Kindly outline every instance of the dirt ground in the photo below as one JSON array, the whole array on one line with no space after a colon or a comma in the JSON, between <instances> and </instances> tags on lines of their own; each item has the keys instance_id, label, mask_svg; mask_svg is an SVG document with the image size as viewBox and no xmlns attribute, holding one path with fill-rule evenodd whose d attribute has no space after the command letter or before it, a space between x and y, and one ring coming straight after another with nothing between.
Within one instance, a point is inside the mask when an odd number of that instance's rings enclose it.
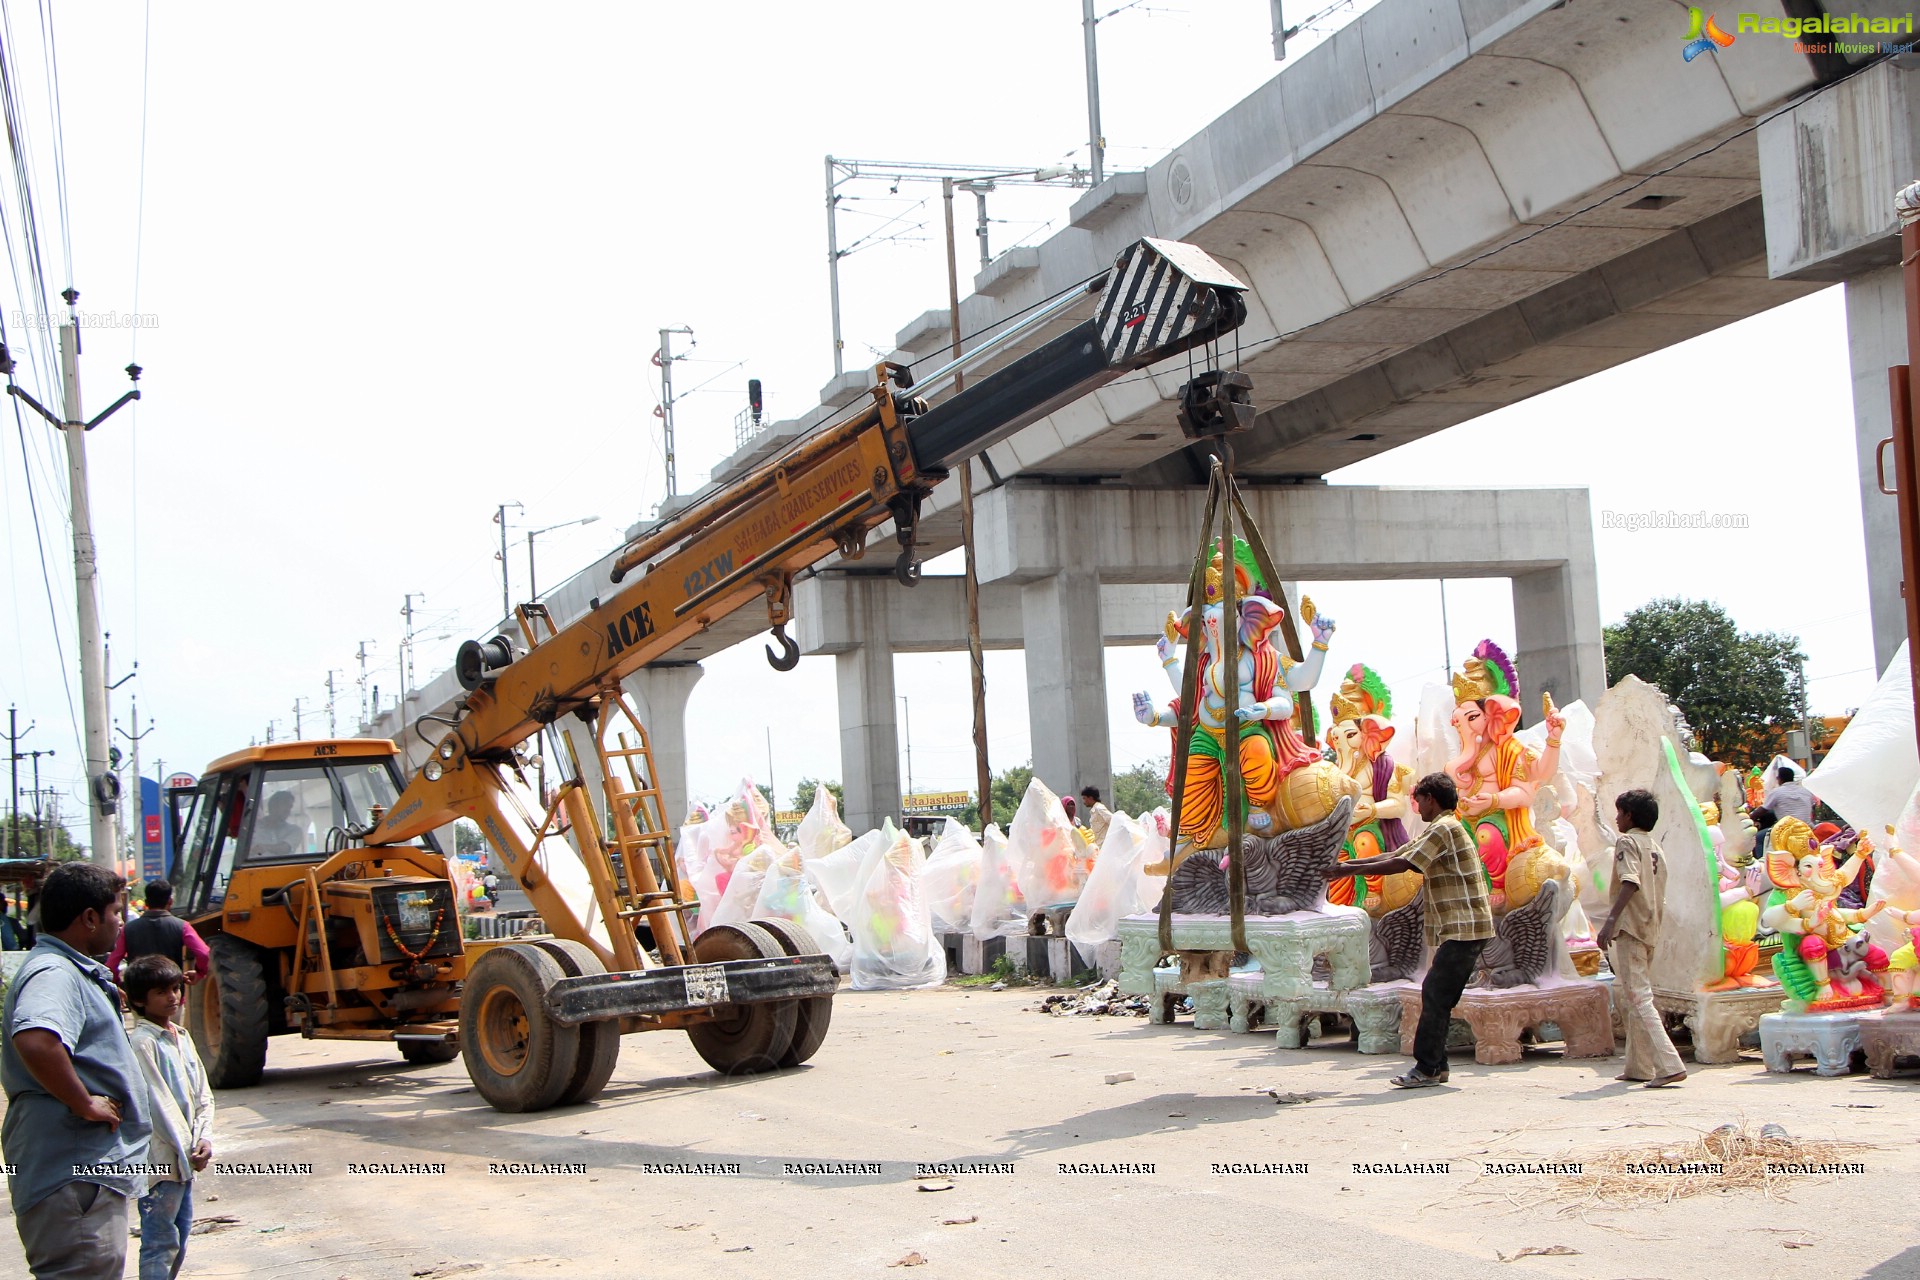
<instances>
[{"instance_id":1,"label":"dirt ground","mask_svg":"<svg viewBox=\"0 0 1920 1280\"><path fill-rule=\"evenodd\" d=\"M1450 1086L1407 1094L1384 1086L1405 1060L1358 1055L1341 1044L1277 1051L1270 1036L1202 1032L1130 1018L1053 1018L1034 1011L1043 989L841 994L827 1044L806 1068L733 1082L707 1072L682 1034L628 1037L611 1086L594 1104L530 1116L495 1114L473 1093L460 1063L407 1069L382 1047L276 1039L261 1088L219 1094L216 1161L310 1164L310 1175L205 1174L197 1181L198 1216L232 1219L193 1239L185 1275L226 1277L865 1276L1343 1275L1528 1276L1621 1280L1920 1276L1920 1223L1909 1210L1920 1169L1920 1079L1773 1077L1757 1061L1698 1069L1681 1088L1655 1092L1613 1083L1621 1060L1565 1061L1545 1051L1514 1067L1480 1067L1456 1051ZM1545 1180L1483 1172L1485 1162L1594 1160L1606 1149L1693 1138L1724 1123L1780 1123L1795 1137L1867 1142L1864 1173L1794 1181L1782 1191L1704 1194L1650 1207L1560 1215L1553 1205L1518 1208ZM1305 1166L1305 1172L1216 1174L1215 1163ZM1356 1172L1355 1164L1436 1165L1446 1172ZM919 1161L975 1163L952 1177L923 1176ZM550 1172L489 1172L500 1163L563 1166ZM21 1269L9 1235L0 1275ZM686 1172L686 1166L738 1166L738 1174Z\"/></svg>"}]
</instances>

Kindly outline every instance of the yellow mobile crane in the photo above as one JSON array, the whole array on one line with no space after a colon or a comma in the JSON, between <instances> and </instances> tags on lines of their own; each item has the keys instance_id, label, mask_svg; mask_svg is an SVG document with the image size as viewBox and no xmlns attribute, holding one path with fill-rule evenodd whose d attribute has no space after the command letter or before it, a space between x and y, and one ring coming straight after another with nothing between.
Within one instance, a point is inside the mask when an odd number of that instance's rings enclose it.
<instances>
[{"instance_id":1,"label":"yellow mobile crane","mask_svg":"<svg viewBox=\"0 0 1920 1280\"><path fill-rule=\"evenodd\" d=\"M764 598L773 634L768 660L784 671L798 663L798 646L786 635L793 574L836 552L857 558L873 528L892 520L900 548L894 572L908 586L919 578L915 531L922 502L952 466L1114 378L1214 340L1244 322L1243 284L1202 251L1185 244L1143 238L1120 254L1111 271L1049 304L916 386L906 366L880 363L867 402L767 464L660 523L617 557L608 594L563 627L538 603L516 609L519 634L463 643L455 667L465 694L453 717L425 716L439 736L427 761L401 786L392 742L356 740L280 744L223 757L190 792L175 886L185 915L210 939L215 971L189 1001L189 1024L219 1086L256 1083L270 1034L397 1041L410 1061L446 1061L460 1052L479 1093L497 1109L520 1112L586 1100L606 1084L624 1032L683 1028L708 1064L732 1074L803 1063L825 1038L838 978L830 959L790 921L764 920L688 933L693 904L677 870L647 732L619 682L729 613ZM461 943L445 863L430 833L460 817L473 820L536 906L553 937L499 944ZM960 368L1093 294L1096 315L934 406L920 396ZM570 716L591 736L594 769L584 769L568 742L569 778L546 803L528 786L522 743ZM1212 370L1189 382L1181 398L1183 426L1250 419L1245 375Z\"/></svg>"}]
</instances>

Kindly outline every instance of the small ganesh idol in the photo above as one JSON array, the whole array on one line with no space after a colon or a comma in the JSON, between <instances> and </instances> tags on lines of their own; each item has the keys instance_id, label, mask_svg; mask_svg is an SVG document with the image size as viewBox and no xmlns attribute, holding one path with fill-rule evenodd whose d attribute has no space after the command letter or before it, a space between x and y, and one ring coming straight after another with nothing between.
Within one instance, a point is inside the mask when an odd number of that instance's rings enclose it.
<instances>
[{"instance_id":1,"label":"small ganesh idol","mask_svg":"<svg viewBox=\"0 0 1920 1280\"><path fill-rule=\"evenodd\" d=\"M1364 664L1353 664L1330 701L1330 728L1327 735L1338 767L1359 786L1349 835L1341 851L1342 861L1370 858L1397 850L1407 839L1404 822L1410 806L1411 769L1396 762L1386 749L1394 735L1391 694L1378 674ZM1340 905L1359 905L1374 917L1405 904L1418 890L1421 876L1411 871L1390 877L1366 876L1333 881L1328 887L1328 901Z\"/></svg>"},{"instance_id":2,"label":"small ganesh idol","mask_svg":"<svg viewBox=\"0 0 1920 1280\"><path fill-rule=\"evenodd\" d=\"M1781 935L1782 946L1774 966L1788 997L1782 1007L1793 1012L1827 1012L1878 1007L1883 1001L1889 958L1860 926L1887 906L1884 899L1867 908L1844 908L1837 905L1840 892L1860 872L1866 852L1863 839L1844 863L1836 865L1830 847L1820 845L1805 822L1789 816L1776 823L1765 863L1774 890L1760 921Z\"/></svg>"}]
</instances>

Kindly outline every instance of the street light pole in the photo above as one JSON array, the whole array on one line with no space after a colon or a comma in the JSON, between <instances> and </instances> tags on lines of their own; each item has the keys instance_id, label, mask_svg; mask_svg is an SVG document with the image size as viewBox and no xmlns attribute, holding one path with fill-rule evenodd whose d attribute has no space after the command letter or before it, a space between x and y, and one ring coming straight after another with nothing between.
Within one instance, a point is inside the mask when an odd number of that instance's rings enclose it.
<instances>
[{"instance_id":1,"label":"street light pole","mask_svg":"<svg viewBox=\"0 0 1920 1280\"><path fill-rule=\"evenodd\" d=\"M984 688L984 662L979 613L979 586L974 550L974 503L972 461L969 457L959 467L961 535L964 554L964 581L978 806L982 830L993 821ZM949 294L950 351L956 361L962 354L958 285L957 246L953 201L955 182L949 177L943 179ZM964 387L963 373L956 370L954 381L955 394ZM982 207L982 248L985 252L984 201Z\"/></svg>"},{"instance_id":2,"label":"street light pole","mask_svg":"<svg viewBox=\"0 0 1920 1280\"><path fill-rule=\"evenodd\" d=\"M529 564L529 600L538 600L537 581L535 567L535 538L540 535L563 528L594 523L600 518L595 514L535 530L529 530L527 536L527 552Z\"/></svg>"},{"instance_id":3,"label":"street light pole","mask_svg":"<svg viewBox=\"0 0 1920 1280\"><path fill-rule=\"evenodd\" d=\"M911 751L910 702L905 695L899 697L904 709L904 718L903 722L907 772L907 792L910 796L915 793L912 774Z\"/></svg>"}]
</instances>

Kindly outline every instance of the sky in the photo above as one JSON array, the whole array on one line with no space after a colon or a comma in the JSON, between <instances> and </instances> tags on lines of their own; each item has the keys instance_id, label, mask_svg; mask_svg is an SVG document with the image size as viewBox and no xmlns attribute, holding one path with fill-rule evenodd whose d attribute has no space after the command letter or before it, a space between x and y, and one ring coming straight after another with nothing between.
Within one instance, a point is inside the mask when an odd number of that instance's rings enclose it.
<instances>
[{"instance_id":1,"label":"sky","mask_svg":"<svg viewBox=\"0 0 1920 1280\"><path fill-rule=\"evenodd\" d=\"M823 156L1033 167L1087 162L1081 7L1070 0L992 0L961 6L841 2L829 7L766 4L338 7L324 11L248 4L55 6L53 56L30 14L8 32L47 291L81 290L84 403L95 413L128 386L121 367L138 358L144 399L88 435L102 606L112 645L114 720L142 739L145 772L191 770L254 739L327 733L330 672L337 730L349 733L364 700L397 694L407 596L414 597L416 677L427 679L501 616L500 507L506 505L510 591L527 594L526 532L595 517L539 536L538 579L550 586L602 554L665 495L653 355L661 327L676 327L678 471L685 492L732 450L747 377L761 378L772 418L805 412L830 376ZM1745 532L1596 530L1603 618L1671 594L1719 600L1743 628L1799 633L1817 711L1859 704L1872 682L1841 293L1833 289L1333 474L1333 483L1589 486L1595 512L1669 507L1745 513ZM0 435L0 518L7 523L0 698L18 707L22 750L52 749L41 779L77 817L82 783L71 551L60 441L25 417ZM1098 33L1108 168L1144 168L1278 71L1261 0L1106 1ZM769 672L757 641L711 659L688 708L692 790L708 796L770 771L783 802L800 776L839 777L832 660ZM937 188L843 187L841 288L849 366L889 351L896 329L946 298ZM1482 636L1513 637L1506 582L1449 582L1443 639L1437 583L1306 585L1340 627L1333 658L1378 668L1407 706ZM963 654L898 657L916 790L960 788L973 777ZM49 403L50 338L36 331L17 186L4 193L14 292L0 298L23 386ZM1107 652L1115 769L1160 754L1165 734L1133 725L1127 695L1161 682L1149 650ZM990 749L996 770L1030 758L1021 655L988 655ZM1057 231L1077 191L1006 184L989 199L994 251ZM1289 46L1296 54L1357 12L1349 8Z\"/></svg>"}]
</instances>

